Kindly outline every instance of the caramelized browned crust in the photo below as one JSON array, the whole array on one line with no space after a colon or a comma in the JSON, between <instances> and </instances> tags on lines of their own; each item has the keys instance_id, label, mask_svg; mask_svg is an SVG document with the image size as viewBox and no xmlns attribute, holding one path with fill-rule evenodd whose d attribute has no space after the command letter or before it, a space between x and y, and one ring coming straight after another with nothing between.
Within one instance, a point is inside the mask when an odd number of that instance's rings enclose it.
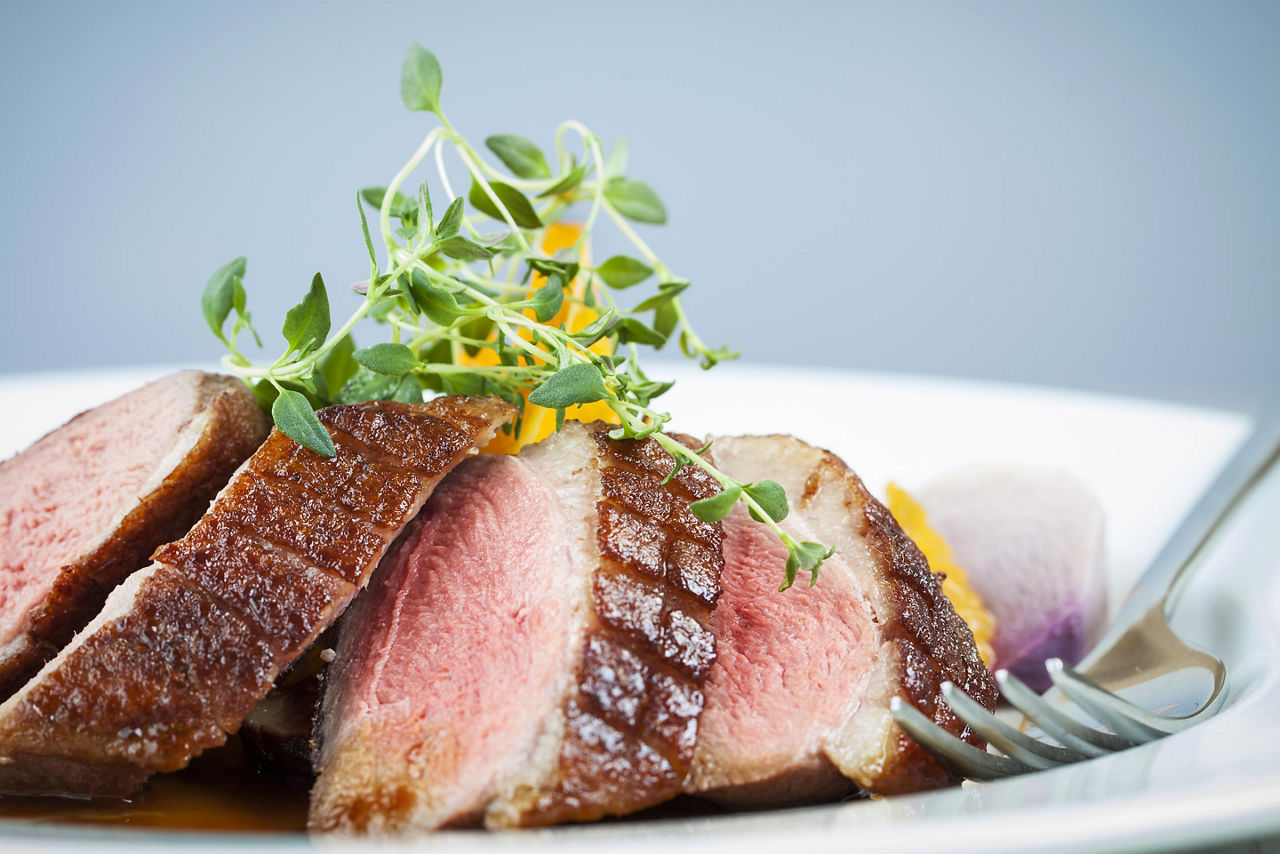
<instances>
[{"instance_id":1,"label":"caramelized browned crust","mask_svg":"<svg viewBox=\"0 0 1280 854\"><path fill-rule=\"evenodd\" d=\"M872 545L883 575L881 594L885 608L877 614L885 642L880 655L888 659L882 664L900 680L898 694L949 732L980 747L985 742L955 715L941 697L940 684L948 679L988 709L994 710L998 694L992 677L978 655L971 631L955 610L916 544L904 533L890 512L868 490L852 470L835 455L824 451L822 462L809 478L801 504L828 478L845 485L845 503L852 519L861 521L859 533ZM879 794L895 794L925 790L958 783L962 778L927 752L900 728L893 724L892 745L881 764L854 778L860 785Z\"/></svg>"},{"instance_id":2,"label":"caramelized browned crust","mask_svg":"<svg viewBox=\"0 0 1280 854\"><path fill-rule=\"evenodd\" d=\"M607 814L625 814L676 796L690 767L703 700L702 686L714 657L714 641L706 624L718 593L722 565L720 525L703 523L688 509L689 502L716 494L718 485L697 468L685 468L667 486L661 483L672 467L672 458L654 441L609 440L607 424L590 425L600 453L601 496L597 504L597 543L602 557L593 581L594 624L588 630L574 686L563 707L565 728L555 780L521 816L521 824L535 825L592 820Z\"/></svg>"},{"instance_id":3,"label":"caramelized browned crust","mask_svg":"<svg viewBox=\"0 0 1280 854\"><path fill-rule=\"evenodd\" d=\"M327 408L319 413L339 452L334 459L321 458L275 431L218 497L213 507L187 536L156 551L154 565L133 575L107 602L106 610L24 689L0 707L0 792L126 795L152 773L182 768L194 755L225 740L277 677L346 607L400 529L412 518L442 476L514 416L513 407L495 399L443 399L423 405L372 403Z\"/></svg>"},{"instance_id":4,"label":"caramelized browned crust","mask_svg":"<svg viewBox=\"0 0 1280 854\"><path fill-rule=\"evenodd\" d=\"M142 496L113 531L107 531L97 547L61 569L49 595L32 614L22 654L0 661L0 697L8 697L58 652L101 608L109 593L128 575L146 565L149 555L158 545L180 537L200 518L219 489L225 484L236 468L257 448L267 434L269 423L246 386L238 378L200 373L194 415L203 427L196 441L154 491Z\"/></svg>"}]
</instances>

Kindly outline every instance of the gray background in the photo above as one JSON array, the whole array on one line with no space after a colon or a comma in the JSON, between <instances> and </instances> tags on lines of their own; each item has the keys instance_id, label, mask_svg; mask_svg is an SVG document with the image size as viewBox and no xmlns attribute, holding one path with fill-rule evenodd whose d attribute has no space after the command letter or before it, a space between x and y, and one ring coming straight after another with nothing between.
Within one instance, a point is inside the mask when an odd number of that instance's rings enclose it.
<instances>
[{"instance_id":1,"label":"gray background","mask_svg":"<svg viewBox=\"0 0 1280 854\"><path fill-rule=\"evenodd\" d=\"M687 300L708 341L731 340L750 360L948 374L1082 387L1236 407L1256 404L1280 379L1280 3L949 3L945 4L417 3L5 4L0 14L0 289L0 371L212 359L221 353L199 316L198 295L211 270L238 254L248 255L250 308L272 334L317 269L329 281L337 315L351 306L341 286L366 274L352 195L356 187L387 182L431 125L398 103L398 68L406 44L419 39L438 53L445 71L444 103L453 122L477 142L492 132L521 132L547 146L558 121L575 116L609 139L627 135L633 175L653 184L671 211L670 225L643 231L660 255L696 283Z\"/></svg>"}]
</instances>

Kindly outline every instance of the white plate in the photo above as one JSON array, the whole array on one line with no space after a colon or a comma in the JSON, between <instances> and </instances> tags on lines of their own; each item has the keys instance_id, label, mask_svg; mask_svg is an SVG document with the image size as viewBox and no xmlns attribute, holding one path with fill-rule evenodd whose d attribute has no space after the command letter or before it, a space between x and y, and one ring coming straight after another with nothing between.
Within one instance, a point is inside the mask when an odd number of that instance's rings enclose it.
<instances>
[{"instance_id":1,"label":"white plate","mask_svg":"<svg viewBox=\"0 0 1280 854\"><path fill-rule=\"evenodd\" d=\"M1221 842L1280 832L1280 627L1280 524L1280 475L1266 481L1216 546L1173 621L1176 631L1222 655L1231 673L1231 694L1219 716L1185 733L1110 757L1035 775L923 795L746 815L593 825L509 834L443 833L431 838L432 848L608 849L612 851L755 850L981 851L1155 849ZM693 433L790 432L840 453L878 494L890 477L909 488L950 467L974 461L1025 462L1067 469L1095 489L1107 512L1112 589L1124 592L1249 427L1240 415L1072 392L941 379L731 365L706 374L674 366L653 373L680 377L664 404L677 415L674 428ZM163 372L159 367L134 370L0 377L6 417L0 424L0 456L7 456L74 413ZM226 837L107 832L13 824L3 826L6 851L23 845L42 850L228 841ZM236 835L240 850L303 848L303 838Z\"/></svg>"}]
</instances>

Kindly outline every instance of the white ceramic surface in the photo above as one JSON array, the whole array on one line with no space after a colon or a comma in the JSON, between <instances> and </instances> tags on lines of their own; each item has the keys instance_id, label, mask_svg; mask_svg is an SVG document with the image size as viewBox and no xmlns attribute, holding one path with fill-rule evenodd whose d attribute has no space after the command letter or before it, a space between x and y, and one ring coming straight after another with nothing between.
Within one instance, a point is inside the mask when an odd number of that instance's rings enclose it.
<instances>
[{"instance_id":1,"label":"white ceramic surface","mask_svg":"<svg viewBox=\"0 0 1280 854\"><path fill-rule=\"evenodd\" d=\"M1223 656L1231 672L1231 698L1218 717L1185 733L1110 757L1025 777L924 795L734 816L617 823L498 835L469 832L438 834L428 842L432 849L483 849L651 851L706 850L1025 851L1161 850L1280 832L1280 644L1280 524L1279 474L1265 482L1217 543L1174 619L1175 630ZM1235 414L1063 391L930 378L730 365L707 374L670 365L652 372L681 379L664 402L678 416L672 427L691 433L791 432L843 455L878 494L890 477L909 488L952 466L979 461L1026 462L1066 469L1094 488L1106 509L1113 592L1125 590L1246 431L1247 419ZM0 377L0 397L7 417L0 424L0 456L7 456L78 410L111 397L162 371L150 369ZM0 849L61 850L220 845L229 837L123 833L15 824L0 825ZM236 836L237 851L301 848L313 844L300 837ZM364 846L324 840L324 847Z\"/></svg>"}]
</instances>

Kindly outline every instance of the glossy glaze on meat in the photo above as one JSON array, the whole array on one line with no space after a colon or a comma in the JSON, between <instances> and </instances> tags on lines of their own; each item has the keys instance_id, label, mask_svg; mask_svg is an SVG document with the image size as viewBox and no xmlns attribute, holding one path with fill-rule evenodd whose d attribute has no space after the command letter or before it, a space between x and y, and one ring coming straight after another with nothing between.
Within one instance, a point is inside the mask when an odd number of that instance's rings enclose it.
<instances>
[{"instance_id":1,"label":"glossy glaze on meat","mask_svg":"<svg viewBox=\"0 0 1280 854\"><path fill-rule=\"evenodd\" d=\"M80 415L0 465L0 700L10 695L61 649L102 607L109 592L129 574L145 566L155 547L183 535L200 517L234 471L265 439L269 424L249 390L239 379L181 370Z\"/></svg>"},{"instance_id":2,"label":"glossy glaze on meat","mask_svg":"<svg viewBox=\"0 0 1280 854\"><path fill-rule=\"evenodd\" d=\"M607 426L570 423L561 432L515 457L471 460L446 482L394 548L345 622L324 704L318 781L312 797L311 827L348 833L399 833L482 823L490 827L548 824L632 812L677 794L689 768L713 645L706 621L719 589L720 529L695 518L687 504L717 491L715 483L691 468L664 486L673 461L654 441L612 441Z\"/></svg>"},{"instance_id":3,"label":"glossy glaze on meat","mask_svg":"<svg viewBox=\"0 0 1280 854\"><path fill-rule=\"evenodd\" d=\"M40 673L0 707L0 792L125 796L151 774L183 767L193 755L223 742L287 666L340 614L366 580L388 545L415 514L440 479L515 415L511 405L492 399L445 398L421 405L381 402L330 407L318 413L339 451L333 459L322 458L275 431L234 477L206 515L185 538L157 549L152 565L135 573L110 596L102 612Z\"/></svg>"}]
</instances>

